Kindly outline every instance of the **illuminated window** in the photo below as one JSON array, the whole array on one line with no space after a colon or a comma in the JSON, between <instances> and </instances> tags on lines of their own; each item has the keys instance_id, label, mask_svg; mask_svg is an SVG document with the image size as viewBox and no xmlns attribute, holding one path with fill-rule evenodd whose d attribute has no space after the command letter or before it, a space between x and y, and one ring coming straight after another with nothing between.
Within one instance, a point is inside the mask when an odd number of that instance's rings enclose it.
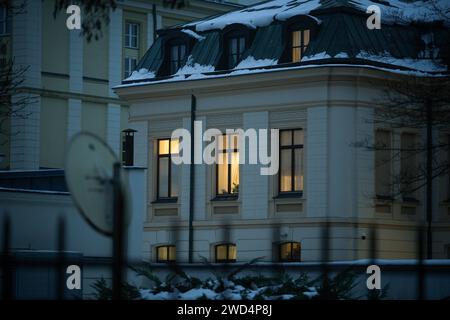
<instances>
[{"instance_id":1,"label":"illuminated window","mask_svg":"<svg viewBox=\"0 0 450 320\"><path fill-rule=\"evenodd\" d=\"M215 258L216 262L220 263L231 262L235 262L237 253L236 246L235 244L227 243L229 244L224 244L216 245L215 248Z\"/></svg>"},{"instance_id":2,"label":"illuminated window","mask_svg":"<svg viewBox=\"0 0 450 320\"><path fill-rule=\"evenodd\" d=\"M139 46L139 24L135 23L129 23L129 22L125 24L125 47L130 48L137 49Z\"/></svg>"},{"instance_id":3,"label":"illuminated window","mask_svg":"<svg viewBox=\"0 0 450 320\"><path fill-rule=\"evenodd\" d=\"M300 62L303 56L304 52L305 52L310 41L310 31L311 30L308 29L304 30L295 30L291 32L291 62Z\"/></svg>"},{"instance_id":4,"label":"illuminated window","mask_svg":"<svg viewBox=\"0 0 450 320\"><path fill-rule=\"evenodd\" d=\"M301 246L299 242L286 242L279 245L279 260L283 262L291 262L300 261L301 259Z\"/></svg>"},{"instance_id":5,"label":"illuminated window","mask_svg":"<svg viewBox=\"0 0 450 320\"><path fill-rule=\"evenodd\" d=\"M187 49L186 44L182 43L177 43L173 42L170 46L170 55L169 62L170 74L175 74L179 69L185 65L186 61L187 53Z\"/></svg>"},{"instance_id":6,"label":"illuminated window","mask_svg":"<svg viewBox=\"0 0 450 320\"><path fill-rule=\"evenodd\" d=\"M157 247L157 262L174 262L176 259L176 247L173 245L169 245L165 246L161 246Z\"/></svg>"},{"instance_id":7,"label":"illuminated window","mask_svg":"<svg viewBox=\"0 0 450 320\"><path fill-rule=\"evenodd\" d=\"M238 139L238 135L223 135L218 137L218 154L216 176L216 195L221 196L237 196L239 192L239 160Z\"/></svg>"},{"instance_id":8,"label":"illuminated window","mask_svg":"<svg viewBox=\"0 0 450 320\"><path fill-rule=\"evenodd\" d=\"M179 140L163 139L159 139L157 142L157 198L160 199L170 198L175 199L178 195L179 168L171 160L172 156L177 155L179 151Z\"/></svg>"},{"instance_id":9,"label":"illuminated window","mask_svg":"<svg viewBox=\"0 0 450 320\"><path fill-rule=\"evenodd\" d=\"M375 136L375 165L376 163L375 172L375 190L377 198L391 198L391 135L390 131L384 130L377 130Z\"/></svg>"},{"instance_id":10,"label":"illuminated window","mask_svg":"<svg viewBox=\"0 0 450 320\"><path fill-rule=\"evenodd\" d=\"M298 129L294 130L280 130L280 163L279 186L279 193L303 193L303 182L304 178L303 171L303 153L304 137L302 129Z\"/></svg>"}]
</instances>

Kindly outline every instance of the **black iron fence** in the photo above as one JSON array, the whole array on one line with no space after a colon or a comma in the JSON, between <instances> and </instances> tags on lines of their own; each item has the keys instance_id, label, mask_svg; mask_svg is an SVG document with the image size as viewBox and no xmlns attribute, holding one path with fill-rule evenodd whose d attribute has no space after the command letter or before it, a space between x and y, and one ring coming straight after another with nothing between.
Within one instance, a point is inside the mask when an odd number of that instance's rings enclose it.
<instances>
[{"instance_id":1,"label":"black iron fence","mask_svg":"<svg viewBox=\"0 0 450 320\"><path fill-rule=\"evenodd\" d=\"M125 231L124 223L117 223L114 232L115 238L112 250L113 254L111 258L95 259L82 259L75 257L66 250L66 232L67 228L65 219L61 217L57 223L55 245L57 249L52 256L37 258L29 255L17 254L18 250L13 250L12 240L12 226L10 216L6 213L1 226L2 242L3 246L0 263L2 300L10 300L20 298L17 292L17 271L24 268L31 270L42 268L52 269L54 275L52 292L55 299L82 299L81 290L76 292L68 290L67 285L68 274L66 272L67 266L73 264L80 265L84 268L95 267L101 267L111 270L112 278L112 299L119 299L123 298L121 291L126 280L125 273L130 266L144 266L156 271L167 272L181 270L203 272L226 272L240 263L210 263L206 264L196 263L181 263L176 261L172 263L153 263L142 261L130 261L126 259L126 243L119 239L124 237ZM251 270L258 273L267 271L280 273L285 272L297 273L313 271L320 276L322 289L330 286L330 280L337 270L353 265L351 261L340 265L332 262L331 235L333 224L326 222L323 227L321 234L321 261L313 263L281 263L277 261L270 263L255 263L250 266ZM416 299L430 299L427 295L427 282L430 278L428 272L442 274L442 285L450 285L450 266L447 262L440 264L438 260L431 264L424 259L426 244L425 228L420 226L416 230L416 249L417 255L414 263L401 265L401 261L397 264L396 269L409 274L414 274L416 286L412 296ZM368 236L369 246L367 265L376 265L382 260L378 260L377 231L375 224L373 225ZM232 242L231 235L231 228L228 223L224 222L223 228L223 242ZM173 225L174 242L177 243L180 227ZM361 263L352 266L364 274L366 265ZM274 231L272 242L276 244L279 240L278 233ZM333 296L321 295L325 299L333 299ZM29 297L34 296L31 291ZM32 290L40 290L38 287ZM440 298L448 298L444 295Z\"/></svg>"}]
</instances>

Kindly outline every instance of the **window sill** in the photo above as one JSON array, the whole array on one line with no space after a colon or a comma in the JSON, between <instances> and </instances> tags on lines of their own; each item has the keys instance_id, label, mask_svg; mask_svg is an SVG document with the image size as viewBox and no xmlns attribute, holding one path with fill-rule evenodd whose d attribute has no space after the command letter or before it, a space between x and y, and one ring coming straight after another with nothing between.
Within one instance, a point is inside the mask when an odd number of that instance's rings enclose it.
<instances>
[{"instance_id":1,"label":"window sill","mask_svg":"<svg viewBox=\"0 0 450 320\"><path fill-rule=\"evenodd\" d=\"M303 192L288 192L284 193L280 193L276 196L273 197L273 199L299 199L303 198Z\"/></svg>"},{"instance_id":2,"label":"window sill","mask_svg":"<svg viewBox=\"0 0 450 320\"><path fill-rule=\"evenodd\" d=\"M152 201L151 204L156 204L173 203L177 203L178 199L177 196L176 198L163 198Z\"/></svg>"},{"instance_id":3,"label":"window sill","mask_svg":"<svg viewBox=\"0 0 450 320\"><path fill-rule=\"evenodd\" d=\"M219 195L221 196L216 196L216 197L210 200L210 201L214 202L229 201L237 201L239 197L237 196L239 195Z\"/></svg>"}]
</instances>

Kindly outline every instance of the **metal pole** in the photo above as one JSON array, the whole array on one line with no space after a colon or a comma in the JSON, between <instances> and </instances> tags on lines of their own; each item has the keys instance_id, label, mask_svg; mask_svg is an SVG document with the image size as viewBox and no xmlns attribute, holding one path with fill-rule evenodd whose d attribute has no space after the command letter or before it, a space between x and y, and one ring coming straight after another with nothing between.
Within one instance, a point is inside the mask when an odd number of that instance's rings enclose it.
<instances>
[{"instance_id":1,"label":"metal pole","mask_svg":"<svg viewBox=\"0 0 450 320\"><path fill-rule=\"evenodd\" d=\"M120 163L115 163L113 169L113 178L112 182L113 186L113 274L112 293L112 297L114 300L118 300L122 298L121 292L121 288L123 280L124 256L124 227L125 229L124 220L124 213L123 196L121 188L120 173Z\"/></svg>"},{"instance_id":2,"label":"metal pole","mask_svg":"<svg viewBox=\"0 0 450 320\"><path fill-rule=\"evenodd\" d=\"M65 283L65 272L64 268L65 262L65 220L61 215L58 222L58 264L56 269L57 271L56 287L57 291L56 290L58 300L64 299Z\"/></svg>"},{"instance_id":3,"label":"metal pole","mask_svg":"<svg viewBox=\"0 0 450 320\"><path fill-rule=\"evenodd\" d=\"M426 102L427 133L427 152L426 159L427 157L426 166L426 207L427 229L427 259L432 259L432 208L433 195L432 184L432 155L433 151L432 147L433 143L432 130L433 119L432 114L432 103L429 97Z\"/></svg>"},{"instance_id":4,"label":"metal pole","mask_svg":"<svg viewBox=\"0 0 450 320\"><path fill-rule=\"evenodd\" d=\"M2 294L3 300L11 300L13 297L14 285L13 280L12 261L12 257L10 253L10 227L11 225L9 215L5 215L3 223L3 257L2 261L3 273L3 277Z\"/></svg>"},{"instance_id":5,"label":"metal pole","mask_svg":"<svg viewBox=\"0 0 450 320\"><path fill-rule=\"evenodd\" d=\"M194 129L195 116L196 108L196 98L193 94L191 97L191 153L190 176L190 190L189 195L190 193L189 204L189 233L188 237L189 241L189 251L188 262L191 263L193 262L193 226L194 204L195 170L194 159L195 159L194 154L195 150L194 145L195 138Z\"/></svg>"}]
</instances>

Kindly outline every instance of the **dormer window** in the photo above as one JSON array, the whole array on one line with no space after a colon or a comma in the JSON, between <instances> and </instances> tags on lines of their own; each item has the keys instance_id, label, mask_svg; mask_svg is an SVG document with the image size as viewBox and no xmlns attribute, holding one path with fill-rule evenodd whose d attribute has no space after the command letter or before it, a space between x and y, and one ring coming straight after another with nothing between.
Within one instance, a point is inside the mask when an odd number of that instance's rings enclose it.
<instances>
[{"instance_id":1,"label":"dormer window","mask_svg":"<svg viewBox=\"0 0 450 320\"><path fill-rule=\"evenodd\" d=\"M236 66L240 61L246 48L246 37L243 35L236 35L228 38L228 65L229 69L230 69Z\"/></svg>"},{"instance_id":2,"label":"dormer window","mask_svg":"<svg viewBox=\"0 0 450 320\"><path fill-rule=\"evenodd\" d=\"M174 42L170 44L169 62L170 74L175 74L181 67L185 65L186 61L187 51L187 47L185 43L181 42Z\"/></svg>"},{"instance_id":3,"label":"dormer window","mask_svg":"<svg viewBox=\"0 0 450 320\"><path fill-rule=\"evenodd\" d=\"M310 41L310 31L311 30L307 29L300 30L302 29L298 30L295 30L291 31L291 62L295 63L296 62L300 62L305 52Z\"/></svg>"}]
</instances>

